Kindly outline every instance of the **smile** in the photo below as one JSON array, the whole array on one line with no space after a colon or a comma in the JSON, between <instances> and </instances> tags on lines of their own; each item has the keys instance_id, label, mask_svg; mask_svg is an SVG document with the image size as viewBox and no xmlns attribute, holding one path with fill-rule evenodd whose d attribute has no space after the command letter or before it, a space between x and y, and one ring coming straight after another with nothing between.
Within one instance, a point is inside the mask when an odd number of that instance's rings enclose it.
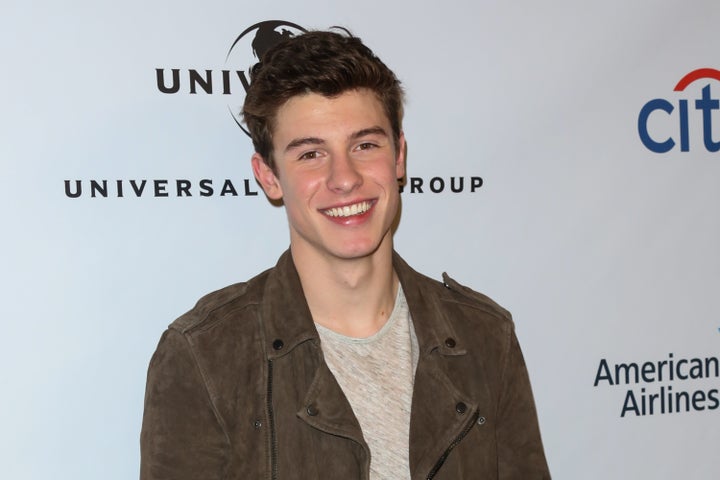
<instances>
[{"instance_id":1,"label":"smile","mask_svg":"<svg viewBox=\"0 0 720 480\"><path fill-rule=\"evenodd\" d=\"M322 213L328 216L333 217L348 217L362 214L368 211L372 206L374 202L370 201L364 201L358 203L341 207L336 207L324 210L322 210Z\"/></svg>"}]
</instances>

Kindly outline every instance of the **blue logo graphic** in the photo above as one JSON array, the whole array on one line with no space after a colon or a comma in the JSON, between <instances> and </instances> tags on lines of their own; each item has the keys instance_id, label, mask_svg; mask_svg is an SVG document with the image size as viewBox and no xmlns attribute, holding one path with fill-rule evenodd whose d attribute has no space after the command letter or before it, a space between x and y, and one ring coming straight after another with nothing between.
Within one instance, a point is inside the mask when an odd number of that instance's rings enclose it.
<instances>
[{"instance_id":1,"label":"blue logo graphic","mask_svg":"<svg viewBox=\"0 0 720 480\"><path fill-rule=\"evenodd\" d=\"M649 124L651 117L664 123L666 119L654 118L664 114L671 121L678 121L676 128L678 132L681 152L690 152L690 116L688 99L679 99L676 106L670 100L660 98L651 100L644 105L640 111L638 119L638 130L639 136L644 146L655 153L668 153L676 147L676 137L658 138L658 134L653 135L650 131ZM713 98L710 82L702 88L700 97L694 101L694 108L702 113L702 136L705 149L709 152L720 152L720 142L713 140L713 110L720 110L720 100ZM684 76L673 89L677 92L682 92L692 83L698 80L705 79L720 81L720 71L708 68L701 68L693 71Z\"/></svg>"}]
</instances>

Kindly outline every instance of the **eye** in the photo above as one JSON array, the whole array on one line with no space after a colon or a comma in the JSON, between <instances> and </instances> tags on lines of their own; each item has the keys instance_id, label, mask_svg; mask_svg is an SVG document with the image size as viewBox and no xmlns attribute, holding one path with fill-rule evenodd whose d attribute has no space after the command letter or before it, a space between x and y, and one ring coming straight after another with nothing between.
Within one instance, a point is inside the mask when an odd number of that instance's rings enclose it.
<instances>
[{"instance_id":1,"label":"eye","mask_svg":"<svg viewBox=\"0 0 720 480\"><path fill-rule=\"evenodd\" d=\"M357 150L369 150L377 147L377 145L373 143L369 142L363 142L356 147Z\"/></svg>"},{"instance_id":2,"label":"eye","mask_svg":"<svg viewBox=\"0 0 720 480\"><path fill-rule=\"evenodd\" d=\"M317 151L309 151L300 155L299 160L310 160L318 158L319 154Z\"/></svg>"}]
</instances>

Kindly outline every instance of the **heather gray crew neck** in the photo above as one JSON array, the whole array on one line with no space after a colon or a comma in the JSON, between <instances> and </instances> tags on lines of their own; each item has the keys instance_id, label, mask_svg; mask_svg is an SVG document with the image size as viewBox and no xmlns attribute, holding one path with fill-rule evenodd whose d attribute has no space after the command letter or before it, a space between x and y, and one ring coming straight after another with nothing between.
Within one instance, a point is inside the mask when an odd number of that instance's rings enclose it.
<instances>
[{"instance_id":1,"label":"heather gray crew neck","mask_svg":"<svg viewBox=\"0 0 720 480\"><path fill-rule=\"evenodd\" d=\"M354 338L339 334L323 326L316 324L326 362L345 394L357 418L371 453L370 480L401 480L410 478L409 463L409 427L414 375L418 359L418 344L405 296L399 284L394 307L386 323L379 331L367 338Z\"/></svg>"}]
</instances>

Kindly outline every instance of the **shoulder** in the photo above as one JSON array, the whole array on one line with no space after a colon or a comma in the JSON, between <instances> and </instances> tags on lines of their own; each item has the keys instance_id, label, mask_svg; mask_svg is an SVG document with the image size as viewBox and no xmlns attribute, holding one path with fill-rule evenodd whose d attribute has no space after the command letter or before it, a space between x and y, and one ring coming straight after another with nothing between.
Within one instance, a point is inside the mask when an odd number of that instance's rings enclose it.
<instances>
[{"instance_id":1,"label":"shoulder","mask_svg":"<svg viewBox=\"0 0 720 480\"><path fill-rule=\"evenodd\" d=\"M267 277L273 269L269 269L247 281L230 285L210 293L200 298L192 309L182 315L169 325L169 329L185 334L210 327L229 318L237 318L242 317L242 312L257 305L261 302L263 289Z\"/></svg>"},{"instance_id":2,"label":"shoulder","mask_svg":"<svg viewBox=\"0 0 720 480\"><path fill-rule=\"evenodd\" d=\"M468 323L468 328L486 331L499 328L502 332L512 328L512 319L510 313L504 308L487 296L459 283L446 273L442 273L442 280L438 281L416 271L396 254L394 260L394 265L402 283L409 305L416 305L415 313L431 313L437 318L446 318L453 324Z\"/></svg>"},{"instance_id":3,"label":"shoulder","mask_svg":"<svg viewBox=\"0 0 720 480\"><path fill-rule=\"evenodd\" d=\"M481 310L489 314L506 320L511 321L511 313L489 297L462 284L450 277L447 273L443 272L442 277L442 283L446 290L451 291L451 297L454 301L462 303L469 307Z\"/></svg>"}]
</instances>

